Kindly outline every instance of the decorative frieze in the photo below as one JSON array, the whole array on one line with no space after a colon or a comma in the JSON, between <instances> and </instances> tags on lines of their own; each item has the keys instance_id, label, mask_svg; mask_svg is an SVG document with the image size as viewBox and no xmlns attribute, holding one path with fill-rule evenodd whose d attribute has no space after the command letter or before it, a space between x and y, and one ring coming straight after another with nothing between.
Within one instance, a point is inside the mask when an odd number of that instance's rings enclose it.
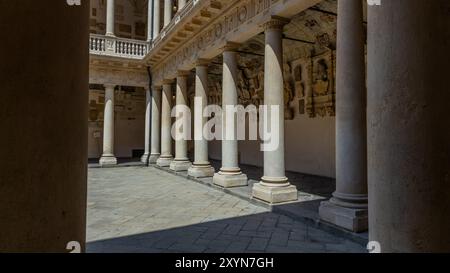
<instances>
[{"instance_id":1,"label":"decorative frieze","mask_svg":"<svg viewBox=\"0 0 450 273\"><path fill-rule=\"evenodd\" d=\"M149 80L148 73L145 67L138 63L134 62L129 62L117 61L117 62L92 58L90 63L89 80L90 84L103 84L106 82L111 83L117 85L122 85L144 87L148 86Z\"/></svg>"},{"instance_id":2,"label":"decorative frieze","mask_svg":"<svg viewBox=\"0 0 450 273\"><path fill-rule=\"evenodd\" d=\"M235 1L228 7L227 12L214 20L209 25L204 28L188 42L183 46L176 50L167 58L163 60L153 61L157 57L156 52L150 52L147 58L150 62L154 64L153 75L154 80L158 82L169 75L176 75L176 70L181 67L190 69L202 52L211 48L221 48L225 42L226 37L232 33L236 32L240 27L244 26L258 16L266 16L268 11L278 0L248 0L244 1ZM260 28L261 26L256 25L255 28ZM283 20L275 20L280 23Z\"/></svg>"}]
</instances>

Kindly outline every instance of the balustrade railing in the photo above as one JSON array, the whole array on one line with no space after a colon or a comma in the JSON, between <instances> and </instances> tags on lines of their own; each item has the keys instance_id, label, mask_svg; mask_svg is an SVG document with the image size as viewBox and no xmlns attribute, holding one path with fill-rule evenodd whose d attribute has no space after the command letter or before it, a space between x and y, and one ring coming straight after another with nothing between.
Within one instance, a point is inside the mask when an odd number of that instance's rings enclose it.
<instances>
[{"instance_id":1,"label":"balustrade railing","mask_svg":"<svg viewBox=\"0 0 450 273\"><path fill-rule=\"evenodd\" d=\"M90 37L89 49L91 54L98 55L127 58L132 59L143 59L146 55L148 53L149 45L147 42L143 41L100 35L95 34L91 34Z\"/></svg>"}]
</instances>

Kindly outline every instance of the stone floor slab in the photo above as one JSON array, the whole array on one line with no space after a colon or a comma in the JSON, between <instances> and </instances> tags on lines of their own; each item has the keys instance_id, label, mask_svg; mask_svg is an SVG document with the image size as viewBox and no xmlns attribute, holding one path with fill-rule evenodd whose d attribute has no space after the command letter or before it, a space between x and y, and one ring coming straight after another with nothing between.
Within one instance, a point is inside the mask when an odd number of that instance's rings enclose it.
<instances>
[{"instance_id":1,"label":"stone floor slab","mask_svg":"<svg viewBox=\"0 0 450 273\"><path fill-rule=\"evenodd\" d=\"M246 200L158 169L141 166L131 166L124 168L89 168L88 194L87 251L92 252L180 253L189 252L227 253L292 252L365 252L364 247L347 240L271 211L265 207L256 205Z\"/></svg>"}]
</instances>

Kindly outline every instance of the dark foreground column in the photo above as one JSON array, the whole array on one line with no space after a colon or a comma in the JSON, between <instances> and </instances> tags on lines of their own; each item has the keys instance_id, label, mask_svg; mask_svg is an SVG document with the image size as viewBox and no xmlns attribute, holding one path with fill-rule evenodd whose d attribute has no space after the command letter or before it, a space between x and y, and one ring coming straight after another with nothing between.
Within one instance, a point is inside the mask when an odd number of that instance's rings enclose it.
<instances>
[{"instance_id":1,"label":"dark foreground column","mask_svg":"<svg viewBox=\"0 0 450 273\"><path fill-rule=\"evenodd\" d=\"M0 54L0 80L2 87L0 94L0 155L0 252L67 252L66 247L69 241L78 241L84 250L86 223L87 146L88 96L88 41L89 1L81 1L81 6L69 6L66 1L54 0L26 1L12 1L0 0L0 30L4 37Z\"/></svg>"},{"instance_id":2,"label":"dark foreground column","mask_svg":"<svg viewBox=\"0 0 450 273\"><path fill-rule=\"evenodd\" d=\"M370 240L380 242L382 252L425 252L450 251L450 170L450 116L448 111L450 104L449 57L448 50L450 46L450 0L393 0L382 1L382 5L369 7L368 26L368 172L369 194L369 224Z\"/></svg>"}]
</instances>

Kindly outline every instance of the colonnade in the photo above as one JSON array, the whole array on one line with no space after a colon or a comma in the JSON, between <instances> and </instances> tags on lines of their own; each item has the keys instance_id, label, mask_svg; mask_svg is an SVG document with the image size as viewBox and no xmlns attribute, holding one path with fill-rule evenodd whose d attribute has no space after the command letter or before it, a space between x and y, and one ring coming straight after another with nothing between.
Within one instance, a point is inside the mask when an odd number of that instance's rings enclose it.
<instances>
[{"instance_id":1,"label":"colonnade","mask_svg":"<svg viewBox=\"0 0 450 273\"><path fill-rule=\"evenodd\" d=\"M238 103L237 75L238 71L237 49L240 45L229 42L222 48L223 62L223 99L222 112L223 136L235 135L233 139L223 138L222 143L222 165L216 174L208 159L208 142L202 132L208 119L202 115L208 103L208 70L209 60L199 59L195 64L195 85L194 124L194 162L189 162L187 154L187 142L176 136L175 151L172 151L172 103L174 84L176 84L176 106L187 106L187 80L190 72L181 70L175 78L165 79L160 86L154 85L151 92L147 89L146 132L146 149L141 161L163 167L169 167L175 171L187 171L189 176L197 178L206 177L213 177L213 183L224 188L248 186L247 176L241 172L238 161L237 116L233 122L227 122L227 110L229 106L235 107ZM365 83L364 42L362 19L362 4L357 1L340 1L338 25L337 99L336 138L337 189L330 201L323 202L319 210L322 219L354 231L367 230L367 173L365 96L366 92ZM283 28L290 20L275 16L263 24L265 35L264 105L268 108L267 122L274 121L277 126L271 130L277 130L278 145L264 150L264 173L260 183L253 185L252 196L269 203L280 203L298 200L298 189L289 182L285 174L284 111L283 42ZM114 101L110 86L106 86L104 145L104 153L100 161L102 165L116 164L113 149L113 123L114 115L111 111ZM186 114L176 118L187 119ZM350 29L353 31L340 31L343 29ZM271 111L275 107L277 112Z\"/></svg>"},{"instance_id":2,"label":"colonnade","mask_svg":"<svg viewBox=\"0 0 450 273\"><path fill-rule=\"evenodd\" d=\"M208 156L208 141L204 135L204 127L208 120L203 114L205 108L208 104L208 67L210 60L199 59L195 64L195 102L193 106L194 118L194 161L190 163L187 157L187 145L185 140L176 140L175 155L171 149L172 145L172 137L169 129L171 125L171 114L168 107L171 102L167 99L173 96L173 84L176 83L176 106L186 106L186 91L189 72L181 71L175 79L165 79L161 86L153 85L153 113L151 123L146 125L152 128L151 140L152 148L150 164L156 164L161 167L168 167L175 171L187 171L188 175L196 178L213 177L213 183L224 188L248 186L248 178L240 169L238 160L237 113L234 113L234 122L227 122L227 110L238 106L238 92L237 83L238 68L237 51L240 45L229 42L222 50L223 60L223 78L222 133L224 137L222 141L222 166L217 172L210 164ZM283 57L282 38L283 26L289 21L283 18L273 17L264 25L266 35L265 80L266 91L265 96L265 104L278 107L278 111L269 114L269 119L274 119L278 124L279 145L275 148L264 151L264 177L253 188L253 197L271 203L279 203L297 200L297 190L295 186L291 185L285 175L284 154L284 88L282 55ZM159 98L162 89L163 97L162 103ZM189 118L185 114L176 118ZM234 134L234 138L227 137Z\"/></svg>"},{"instance_id":3,"label":"colonnade","mask_svg":"<svg viewBox=\"0 0 450 273\"><path fill-rule=\"evenodd\" d=\"M339 1L337 62L336 143L336 164L337 182L336 191L330 200L322 203L319 209L320 217L324 220L353 231L367 230L368 224L367 184L366 111L365 100L366 96L364 50L363 8L361 1ZM267 119L275 122L278 126L279 146L264 151L264 175L259 183L253 185L252 197L271 203L280 203L298 200L298 189L289 182L285 174L284 112L283 47L283 28L289 21L284 18L273 17L263 25L265 34L264 105L270 109L277 106L278 112L268 111ZM203 109L197 108L207 106L208 80L207 76L208 60L199 60L195 67L195 90L196 102L202 105L194 105L194 116L195 154L193 164L187 163L187 145L178 143L175 156L184 162L183 167L171 162L174 158L170 149L171 138L166 127L170 122L170 112L164 111L168 104L163 101L161 117L157 113L152 120L152 126L158 125L161 119L166 121L160 126L164 132L160 134L158 127L152 137L152 143L158 146L154 148L154 157L159 155L159 139L162 141L161 147L164 151L158 160L149 161L160 166L169 166L176 171L187 171L191 177L213 177L213 183L224 188L244 186L248 185L247 176L241 172L238 160L238 140L222 139L222 166L216 174L208 160L208 145L203 136L203 127L207 120L202 115ZM228 106L238 106L237 89L237 77L238 69L236 49L240 46L231 42L223 48L223 103L222 108L223 136L237 133L237 123L226 122ZM166 80L163 86L166 94L171 87L168 83L177 80L177 89L185 87L185 76ZM176 92L177 104L184 104L184 92ZM161 86L154 86L153 92L156 96L155 103Z\"/></svg>"},{"instance_id":4,"label":"colonnade","mask_svg":"<svg viewBox=\"0 0 450 273\"><path fill-rule=\"evenodd\" d=\"M166 27L170 23L173 18L175 8L172 0L163 0L163 15L161 15L161 0L148 0L147 15L147 41L150 42L156 38L160 33L162 27ZM115 36L115 0L107 0L106 7L106 36ZM179 11L184 8L188 0L178 0L176 10ZM161 16L163 16L163 24L161 27Z\"/></svg>"},{"instance_id":5,"label":"colonnade","mask_svg":"<svg viewBox=\"0 0 450 273\"><path fill-rule=\"evenodd\" d=\"M363 68L362 34L359 26L361 17L359 0L339 1L337 111L337 189L331 201L323 203L321 210L323 219L341 226L357 223L364 214L367 193L364 184L368 183L369 217L369 240L380 242L381 252L448 252L450 248L450 220L447 213L450 209L450 119L448 108L450 83L446 79L450 57L446 52L449 46L450 28L448 0L407 0L385 1L380 6L368 8L367 100L363 100L365 89L361 79ZM46 4L35 1L19 1L14 5L0 1L0 28L8 38L5 42L4 75L10 76L4 83L0 105L8 114L1 122L5 133L0 135L5 155L0 165L0 178L2 182L0 219L9 219L0 225L0 252L67 252L66 243L76 241L84 248L86 235L87 117L88 56L86 48L71 46L89 37L89 4L84 1L74 10L62 1L41 0ZM266 104L278 105L282 100L280 77L280 21L266 24L266 82L271 88L265 91ZM147 105L151 105L151 144L148 151L150 162L156 162L161 154L162 86L153 86L153 91L147 90ZM264 193L272 191L275 186L289 188L281 163L269 167L271 157L282 159L283 148L265 154L264 182L258 185ZM106 85L106 132L113 132L114 108L114 86ZM207 65L200 61L196 70L196 95L204 99ZM204 142L200 141L196 146L196 159L192 168L202 166L208 168ZM233 147L224 162L223 169L236 171L233 142L226 147ZM230 71L225 73L229 79L233 78L233 53L224 53L226 65ZM105 159L114 155L111 138L105 140ZM27 60L23 60L24 39L40 41L27 49ZM49 35L42 39L41 34L52 28L67 35ZM175 150L175 158L182 158L184 147ZM24 166L23 158L25 154L34 163ZM235 103L232 92L225 100L229 103ZM25 9L37 11L22 16ZM17 32L19 25L29 31ZM28 61L28 69L23 69L23 61ZM48 62L29 62L44 58ZM54 73L65 77L48 77ZM115 33L109 24L108 33ZM233 85L228 85L227 90L234 90ZM12 28L7 22L15 24Z\"/></svg>"},{"instance_id":6,"label":"colonnade","mask_svg":"<svg viewBox=\"0 0 450 273\"><path fill-rule=\"evenodd\" d=\"M375 102L381 100L375 93L380 84L387 90L396 90L386 82L382 83L373 74L386 78L382 71L378 51L371 50L368 41L368 60L377 65L377 69L372 69L372 77L368 77L368 86L372 94L367 98L365 53L365 37L363 19L363 5L361 1L338 1L336 88L336 190L330 200L322 202L319 208L319 215L322 220L355 232L366 231L369 226L369 200L368 187L372 190L372 200L383 199L392 204L396 201L383 196L384 190L374 185L381 182L387 188L393 188L386 179L387 175L399 181L405 179L395 176L394 171L380 160L389 161L388 154L398 158L399 164L403 155L411 150L394 145L389 146L392 151L398 150L397 154L380 152L384 144L399 143L394 136L408 144L408 139L402 137L398 131L397 136L383 134L390 131L396 132L395 128L381 132L378 117L384 108ZM236 140L222 140L222 167L216 172L208 160L208 142L203 135L203 128L208 119L202 116L203 108L207 105L209 60L199 59L195 65L195 91L196 103L194 107L194 162L189 162L187 155L187 145L185 141L176 140L175 155L172 150L170 105L173 94L173 84L176 83L176 105L186 105L186 95L188 72L182 70L175 79L166 79L161 86L154 85L151 92L147 92L147 105L152 104L151 121L146 123L147 140L146 151L143 161L168 167L175 171L187 171L191 177L213 177L213 183L224 188L248 186L247 176L240 169L238 159L238 145ZM289 21L283 18L273 17L264 24L265 38L264 104L268 107L277 106L279 110L278 114L269 111L268 119L278 122L279 147L264 151L264 175L260 182L253 186L252 196L269 203L281 203L297 200L297 188L289 183L285 175L284 148L283 53L283 26ZM237 106L237 49L239 45L228 43L222 50L223 60L223 108L222 119L226 121L227 106ZM383 223L386 219L379 209L387 207L378 202L372 201L372 219L371 227L374 231L370 235L378 241L389 227ZM370 13L373 22L377 22L394 8L389 4L383 4L377 11ZM111 140L105 140L103 162L113 162ZM433 178L431 171L420 171L405 167L404 177L412 176L405 170L425 178L427 174ZM409 86L413 93L403 98L412 97L436 104L413 87ZM106 97L105 118L111 118L110 108L111 96L108 88ZM224 122L223 132L235 132L237 124ZM411 200L420 192L422 187L415 187L417 191L405 186ZM407 58L426 63L411 51ZM375 37L376 26L369 28L369 39ZM429 169L434 169L445 177L439 163ZM111 123L105 121L105 132L111 132ZM437 6L428 6L427 11L432 14ZM441 179L437 177L435 181L428 181L431 187ZM394 123L411 131L404 123ZM382 42L376 43L372 41L373 45L381 47ZM397 168L409 166L407 161ZM159 16L159 12L153 12L154 19ZM392 25L379 27L388 30ZM426 154L424 149L424 155L431 158L434 154ZM445 136L448 128L441 128ZM437 67L444 66L439 62L435 61ZM448 162L448 157L442 157L443 162ZM408 32L409 38L418 38ZM431 210L434 206L422 204ZM417 7L421 6L418 1L413 1ZM446 31L445 26L435 25ZM367 108L371 111L371 116L367 115ZM430 21L428 25L433 26L434 22ZM432 45L424 44L432 49ZM394 74L399 71L390 71ZM168 12L165 17L170 17Z\"/></svg>"}]
</instances>

